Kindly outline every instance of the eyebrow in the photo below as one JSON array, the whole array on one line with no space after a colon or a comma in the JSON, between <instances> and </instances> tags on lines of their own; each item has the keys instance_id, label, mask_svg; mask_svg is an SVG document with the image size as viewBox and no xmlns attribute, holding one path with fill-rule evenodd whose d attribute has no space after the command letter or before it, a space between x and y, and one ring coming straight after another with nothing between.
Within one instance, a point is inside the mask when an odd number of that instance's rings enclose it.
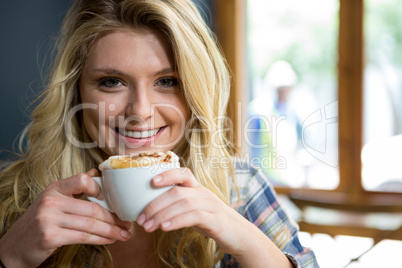
<instances>
[{"instance_id":1,"label":"eyebrow","mask_svg":"<svg viewBox=\"0 0 402 268\"><path fill-rule=\"evenodd\" d=\"M94 69L90 71L93 72L100 72L105 73L111 75L118 75L127 76L127 74L118 70L110 68L101 68L97 69Z\"/></svg>"},{"instance_id":2,"label":"eyebrow","mask_svg":"<svg viewBox=\"0 0 402 268\"><path fill-rule=\"evenodd\" d=\"M111 75L129 76L129 75L125 73L115 69L111 68L101 68L97 69L90 70L93 72L100 72L105 73ZM153 75L156 76L168 74L176 72L176 70L172 68L168 67L158 71Z\"/></svg>"},{"instance_id":3,"label":"eyebrow","mask_svg":"<svg viewBox=\"0 0 402 268\"><path fill-rule=\"evenodd\" d=\"M163 69L155 73L156 77L158 75L163 75L173 73L177 71L178 70L176 70L172 68L168 67L168 68Z\"/></svg>"}]
</instances>

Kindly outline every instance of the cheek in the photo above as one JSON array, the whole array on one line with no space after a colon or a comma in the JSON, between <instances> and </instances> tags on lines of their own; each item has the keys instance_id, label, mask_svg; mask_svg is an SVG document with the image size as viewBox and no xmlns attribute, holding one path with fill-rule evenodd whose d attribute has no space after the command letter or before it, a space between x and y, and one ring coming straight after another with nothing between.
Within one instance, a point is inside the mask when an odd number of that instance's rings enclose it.
<instances>
[{"instance_id":1,"label":"cheek","mask_svg":"<svg viewBox=\"0 0 402 268\"><path fill-rule=\"evenodd\" d=\"M96 141L98 140L99 124L100 120L99 119L99 115L98 110L90 109L84 109L83 112L83 123L86 130L89 135L92 139Z\"/></svg>"},{"instance_id":2,"label":"cheek","mask_svg":"<svg viewBox=\"0 0 402 268\"><path fill-rule=\"evenodd\" d=\"M176 102L178 103L172 103L172 105L163 111L166 116L170 120L172 124L182 126L184 127L189 118L190 113L188 108L185 104L181 102Z\"/></svg>"},{"instance_id":3,"label":"cheek","mask_svg":"<svg viewBox=\"0 0 402 268\"><path fill-rule=\"evenodd\" d=\"M180 95L180 96L175 104L178 109L180 112L182 116L185 120L187 122L190 117L191 112L189 107L183 95Z\"/></svg>"},{"instance_id":4,"label":"cheek","mask_svg":"<svg viewBox=\"0 0 402 268\"><path fill-rule=\"evenodd\" d=\"M117 105L123 103L121 100L106 100L103 98L98 101L95 97L93 103L87 102L83 102L83 107L84 105L83 111L84 123L89 125L103 125L108 124L108 121L112 120L117 117L124 112L124 107L119 107L123 105Z\"/></svg>"}]
</instances>

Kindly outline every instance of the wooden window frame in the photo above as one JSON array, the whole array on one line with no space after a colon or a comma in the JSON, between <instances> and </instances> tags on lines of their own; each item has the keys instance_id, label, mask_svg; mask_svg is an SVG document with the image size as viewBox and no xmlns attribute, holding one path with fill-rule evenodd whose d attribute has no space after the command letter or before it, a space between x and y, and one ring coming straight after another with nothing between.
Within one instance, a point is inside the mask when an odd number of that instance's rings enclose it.
<instances>
[{"instance_id":1,"label":"wooden window frame","mask_svg":"<svg viewBox=\"0 0 402 268\"><path fill-rule=\"evenodd\" d=\"M363 84L364 62L364 38L363 34L364 0L340 0L339 21L338 53L338 121L339 167L340 180L337 188L333 190L304 189L297 189L285 187L276 187L277 193L288 195L295 204L302 209L309 206L353 212L366 213L384 212L395 213L402 213L402 193L370 191L365 190L362 185L361 165L361 152L363 144ZM247 87L246 56L246 0L218 0L214 2L214 30L230 67L233 76L231 97L228 110L228 114L234 123L235 141L240 153L247 151L241 144L242 138L241 119L248 117L245 113L248 101L244 93ZM334 226L329 230L327 225L323 228L333 235L340 234L353 234L358 235L365 232L366 236L387 238L386 231L366 229L352 226ZM312 226L307 224L300 228L313 232L321 229L319 225ZM392 236L402 240L402 227L397 233L393 232Z\"/></svg>"}]
</instances>

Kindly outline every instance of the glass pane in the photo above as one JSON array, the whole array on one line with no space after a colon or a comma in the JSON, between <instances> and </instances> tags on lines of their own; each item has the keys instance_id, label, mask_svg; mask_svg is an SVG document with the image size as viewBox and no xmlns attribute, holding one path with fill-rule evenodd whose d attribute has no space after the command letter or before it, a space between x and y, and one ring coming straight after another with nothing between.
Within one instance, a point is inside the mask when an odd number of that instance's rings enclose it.
<instances>
[{"instance_id":1,"label":"glass pane","mask_svg":"<svg viewBox=\"0 0 402 268\"><path fill-rule=\"evenodd\" d=\"M362 173L363 185L367 190L390 191L402 192L402 171L401 167L402 151L402 51L402 17L402 6L400 0L365 0L365 35L366 63L364 75L364 145L362 153L363 168Z\"/></svg>"},{"instance_id":2,"label":"glass pane","mask_svg":"<svg viewBox=\"0 0 402 268\"><path fill-rule=\"evenodd\" d=\"M248 53L250 84L249 116L246 127L248 129L246 137L249 147L249 154L254 164L261 167L269 176L274 184L292 187L306 187L324 189L333 189L339 184L337 133L337 112L336 71L339 0L307 0L303 1L285 0L280 1L270 0L248 0Z\"/></svg>"}]
</instances>

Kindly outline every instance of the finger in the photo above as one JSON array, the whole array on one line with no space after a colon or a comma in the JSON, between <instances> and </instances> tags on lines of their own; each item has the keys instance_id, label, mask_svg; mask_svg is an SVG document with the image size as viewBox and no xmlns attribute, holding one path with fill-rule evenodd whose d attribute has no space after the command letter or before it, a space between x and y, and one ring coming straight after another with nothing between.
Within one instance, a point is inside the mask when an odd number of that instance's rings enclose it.
<instances>
[{"instance_id":1,"label":"finger","mask_svg":"<svg viewBox=\"0 0 402 268\"><path fill-rule=\"evenodd\" d=\"M161 195L149 203L138 217L137 222L139 225L143 226L145 222L152 218L158 213L170 207L175 203L181 200L193 200L197 199L202 200L199 202L205 202L209 199L213 200L220 201L218 198L213 195L210 191L203 187L195 188L191 188L175 186L171 189L165 193Z\"/></svg>"},{"instance_id":2,"label":"finger","mask_svg":"<svg viewBox=\"0 0 402 268\"><path fill-rule=\"evenodd\" d=\"M94 168L85 173L89 176L92 177L99 177L99 173L97 169ZM101 189L99 193L96 197L97 199L102 200L104 199L104 197L102 192Z\"/></svg>"},{"instance_id":3,"label":"finger","mask_svg":"<svg viewBox=\"0 0 402 268\"><path fill-rule=\"evenodd\" d=\"M199 182L197 181L192 172L189 168L177 168L179 169L174 169L166 171L156 176L152 179L153 185L159 187L173 185L179 185L185 187L197 187L201 186Z\"/></svg>"},{"instance_id":4,"label":"finger","mask_svg":"<svg viewBox=\"0 0 402 268\"><path fill-rule=\"evenodd\" d=\"M85 173L91 177L99 177L99 173L97 169L94 168L89 171ZM102 200L104 199L102 191L100 191L98 195L99 196L96 196L97 199Z\"/></svg>"},{"instance_id":5,"label":"finger","mask_svg":"<svg viewBox=\"0 0 402 268\"><path fill-rule=\"evenodd\" d=\"M96 236L100 236L106 238L114 240L127 241L132 234L124 228L98 220L94 218L80 216L74 215L65 215L58 218L58 226L65 229L69 229L91 234Z\"/></svg>"},{"instance_id":6,"label":"finger","mask_svg":"<svg viewBox=\"0 0 402 268\"><path fill-rule=\"evenodd\" d=\"M144 229L149 232L152 232L161 227L163 223L170 222L171 219L176 217L182 214L186 214L198 210L210 213L214 213L219 205L215 200L207 199L196 199L186 199L180 200L160 211L154 215L143 224Z\"/></svg>"},{"instance_id":7,"label":"finger","mask_svg":"<svg viewBox=\"0 0 402 268\"><path fill-rule=\"evenodd\" d=\"M89 176L92 177L99 176L98 170L94 168L85 173Z\"/></svg>"},{"instance_id":8,"label":"finger","mask_svg":"<svg viewBox=\"0 0 402 268\"><path fill-rule=\"evenodd\" d=\"M93 178L86 173L81 173L65 179L59 181L51 184L50 188L54 188L60 193L66 196L74 197L75 195L84 194L95 197L96 198L100 196L101 192L100 186L96 182Z\"/></svg>"},{"instance_id":9,"label":"finger","mask_svg":"<svg viewBox=\"0 0 402 268\"><path fill-rule=\"evenodd\" d=\"M53 239L57 240L54 242L61 246L68 245L80 244L101 245L105 245L114 243L117 240L113 239L104 237L93 234L89 232L86 232L69 229L62 229L62 228L58 230L58 235Z\"/></svg>"},{"instance_id":10,"label":"finger","mask_svg":"<svg viewBox=\"0 0 402 268\"><path fill-rule=\"evenodd\" d=\"M193 198L205 199L210 198L211 194L209 191L202 187L198 188L191 188L175 186L169 190L156 198L149 203L145 208L141 214L145 216L144 220L152 218L155 214L164 209L172 205L179 200L188 199L195 199ZM140 223L141 226L141 220Z\"/></svg>"},{"instance_id":11,"label":"finger","mask_svg":"<svg viewBox=\"0 0 402 268\"><path fill-rule=\"evenodd\" d=\"M65 196L53 195L48 195L41 198L39 206L42 208L41 211L49 211L49 209L58 211L67 214L85 216L94 218L108 223L113 224L129 229L131 228L131 222L125 221L120 220L116 215L108 211L102 207L98 204L85 200L77 199ZM50 213L46 212L43 216L47 216Z\"/></svg>"},{"instance_id":12,"label":"finger","mask_svg":"<svg viewBox=\"0 0 402 268\"><path fill-rule=\"evenodd\" d=\"M198 232L209 237L212 237L213 230L213 226L215 226L216 218L213 214L206 211L199 210L195 210L187 213L180 214L172 218L167 221L161 223L160 226L161 230L166 232L180 229L188 227L192 227Z\"/></svg>"},{"instance_id":13,"label":"finger","mask_svg":"<svg viewBox=\"0 0 402 268\"><path fill-rule=\"evenodd\" d=\"M116 225L124 228L127 230L131 229L132 223L128 221L124 221L120 219L114 214L108 211L96 203L84 200L74 199L70 198L68 201L68 205L64 205L62 209L64 213L75 215L83 216L93 218L103 222Z\"/></svg>"}]
</instances>

